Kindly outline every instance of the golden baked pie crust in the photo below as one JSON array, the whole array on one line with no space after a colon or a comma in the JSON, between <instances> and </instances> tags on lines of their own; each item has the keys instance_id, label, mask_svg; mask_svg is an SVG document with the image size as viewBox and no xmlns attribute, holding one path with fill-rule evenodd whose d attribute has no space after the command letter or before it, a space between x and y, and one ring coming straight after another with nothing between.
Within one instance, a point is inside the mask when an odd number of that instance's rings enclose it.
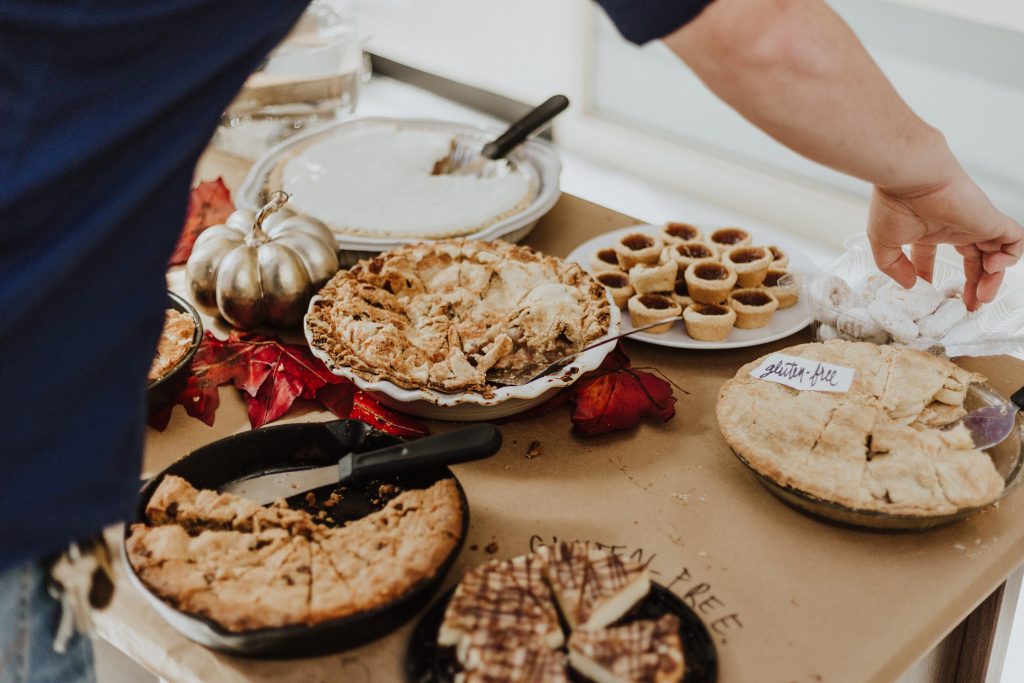
<instances>
[{"instance_id":1,"label":"golden baked pie crust","mask_svg":"<svg viewBox=\"0 0 1024 683\"><path fill-rule=\"evenodd\" d=\"M750 373L764 358L745 365L721 389L717 405L718 420L725 441L758 472L777 483L853 509L922 516L942 515L995 502L1005 485L988 455L975 449L964 426L940 430L963 415L962 400L967 385L985 379L948 361L919 351L860 342L834 341L794 346L780 352L853 368L857 371L850 389L846 394L795 390L787 386L754 378Z\"/></svg>"},{"instance_id":2,"label":"golden baked pie crust","mask_svg":"<svg viewBox=\"0 0 1024 683\"><path fill-rule=\"evenodd\" d=\"M429 389L449 393L472 391L488 395L494 390L487 382L487 372L543 364L569 354L608 333L611 308L602 286L578 266L525 247L506 243L456 239L400 247L338 273L319 293L305 319L311 346L325 353L335 366L345 366L368 381L387 380L405 389Z\"/></svg>"}]
</instances>

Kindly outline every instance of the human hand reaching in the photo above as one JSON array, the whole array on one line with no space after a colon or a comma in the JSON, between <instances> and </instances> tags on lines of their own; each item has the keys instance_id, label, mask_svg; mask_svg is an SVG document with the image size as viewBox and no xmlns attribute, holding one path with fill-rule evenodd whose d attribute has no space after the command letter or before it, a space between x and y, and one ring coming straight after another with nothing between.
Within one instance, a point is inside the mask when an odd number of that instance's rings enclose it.
<instances>
[{"instance_id":1,"label":"human hand reaching","mask_svg":"<svg viewBox=\"0 0 1024 683\"><path fill-rule=\"evenodd\" d=\"M993 301L1003 280L1005 269L1017 263L1024 251L1024 229L1016 221L997 210L985 194L961 169L957 168L950 179L928 188L900 191L875 188L870 207L868 235L876 263L881 270L906 288L912 287L918 275L931 282L937 244L951 244L962 255L966 281L962 299L969 310L976 310L981 304ZM909 259L903 250L905 244L911 247Z\"/></svg>"}]
</instances>

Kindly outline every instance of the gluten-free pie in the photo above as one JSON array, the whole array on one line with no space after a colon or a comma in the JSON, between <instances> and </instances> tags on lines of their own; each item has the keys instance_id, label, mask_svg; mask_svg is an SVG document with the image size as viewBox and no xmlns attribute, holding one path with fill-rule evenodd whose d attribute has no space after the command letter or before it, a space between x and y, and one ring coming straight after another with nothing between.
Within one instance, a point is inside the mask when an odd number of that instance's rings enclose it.
<instances>
[{"instance_id":1,"label":"gluten-free pie","mask_svg":"<svg viewBox=\"0 0 1024 683\"><path fill-rule=\"evenodd\" d=\"M975 448L965 425L946 428L965 414L963 403L969 384L984 379L947 360L919 351L869 343L836 340L787 348L780 353L855 369L852 385L846 393L801 391L750 375L765 358L748 363L722 387L717 405L718 422L725 440L753 469L776 483L852 509L913 516L944 515L993 503L1003 491L1004 482L987 454Z\"/></svg>"},{"instance_id":2,"label":"gluten-free pie","mask_svg":"<svg viewBox=\"0 0 1024 683\"><path fill-rule=\"evenodd\" d=\"M657 619L638 620L625 625L596 631L575 631L568 642L569 658L573 668L597 683L656 683L681 680L685 669L682 646L679 638L680 622L675 615L667 614Z\"/></svg>"},{"instance_id":3,"label":"gluten-free pie","mask_svg":"<svg viewBox=\"0 0 1024 683\"><path fill-rule=\"evenodd\" d=\"M162 480L146 509L147 524L132 524L125 546L129 561L142 582L159 597L184 612L209 619L230 632L322 622L371 610L401 597L419 582L433 577L454 550L462 533L461 499L453 479L443 479L425 489L412 489L399 493L381 509L342 527L327 526L306 512L288 508L282 500L266 508L234 495L196 489L183 479L169 475Z\"/></svg>"},{"instance_id":4,"label":"gluten-free pie","mask_svg":"<svg viewBox=\"0 0 1024 683\"><path fill-rule=\"evenodd\" d=\"M610 306L603 287L578 266L516 244L455 239L400 247L359 263L350 270L337 273L312 301L305 322L309 345L333 367L343 366L367 380L386 380L406 389L426 388L448 393L472 391L487 395L494 389L486 383L489 370L512 371L545 364L574 352L609 332Z\"/></svg>"},{"instance_id":5,"label":"gluten-free pie","mask_svg":"<svg viewBox=\"0 0 1024 683\"><path fill-rule=\"evenodd\" d=\"M517 680L538 683L579 680L570 670L596 681L651 681L675 683L684 675L684 659L679 620L669 613L654 620L623 616L647 595L651 584L645 566L583 542L539 547L536 552L504 561L493 560L468 572L450 599L438 635L438 645L453 648L457 667L456 680L494 683ZM568 627L568 658L563 624Z\"/></svg>"},{"instance_id":6,"label":"gluten-free pie","mask_svg":"<svg viewBox=\"0 0 1024 683\"><path fill-rule=\"evenodd\" d=\"M189 314L172 309L167 309L165 316L165 323L158 344L157 350L148 374L148 381L152 383L162 378L175 368L188 352L193 345L195 332L195 322Z\"/></svg>"},{"instance_id":7,"label":"gluten-free pie","mask_svg":"<svg viewBox=\"0 0 1024 683\"><path fill-rule=\"evenodd\" d=\"M768 290L759 288L735 289L730 295L728 301L729 306L736 312L735 326L742 329L757 329L767 325L775 311L779 306L779 301Z\"/></svg>"}]
</instances>

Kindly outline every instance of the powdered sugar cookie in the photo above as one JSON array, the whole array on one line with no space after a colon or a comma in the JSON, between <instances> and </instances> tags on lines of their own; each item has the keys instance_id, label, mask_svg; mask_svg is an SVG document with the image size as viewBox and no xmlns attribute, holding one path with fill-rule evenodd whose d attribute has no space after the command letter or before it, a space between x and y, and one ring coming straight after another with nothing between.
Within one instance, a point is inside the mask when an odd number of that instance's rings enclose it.
<instances>
[{"instance_id":1,"label":"powdered sugar cookie","mask_svg":"<svg viewBox=\"0 0 1024 683\"><path fill-rule=\"evenodd\" d=\"M944 298L939 293L929 282L919 277L912 288L906 290L894 281L878 290L877 300L886 304L904 313L913 321L919 320L935 311Z\"/></svg>"},{"instance_id":2,"label":"powdered sugar cookie","mask_svg":"<svg viewBox=\"0 0 1024 683\"><path fill-rule=\"evenodd\" d=\"M948 298L932 313L918 321L919 332L922 336L935 339L945 336L953 327L967 316L968 311L962 300L958 298Z\"/></svg>"},{"instance_id":3,"label":"powdered sugar cookie","mask_svg":"<svg viewBox=\"0 0 1024 683\"><path fill-rule=\"evenodd\" d=\"M851 289L844 279L830 275L817 279L812 287L812 300L814 304L814 315L819 321L832 326L836 325L840 309L847 303L851 296Z\"/></svg>"},{"instance_id":4,"label":"powdered sugar cookie","mask_svg":"<svg viewBox=\"0 0 1024 683\"><path fill-rule=\"evenodd\" d=\"M839 333L845 338L861 340L876 337L882 328L874 321L865 307L850 307L843 309L837 319L836 326Z\"/></svg>"},{"instance_id":5,"label":"powdered sugar cookie","mask_svg":"<svg viewBox=\"0 0 1024 683\"><path fill-rule=\"evenodd\" d=\"M888 333L897 341L901 343L908 343L914 340L919 334L918 326L906 312L895 307L878 298L868 306L867 311L871 318L880 328Z\"/></svg>"}]
</instances>

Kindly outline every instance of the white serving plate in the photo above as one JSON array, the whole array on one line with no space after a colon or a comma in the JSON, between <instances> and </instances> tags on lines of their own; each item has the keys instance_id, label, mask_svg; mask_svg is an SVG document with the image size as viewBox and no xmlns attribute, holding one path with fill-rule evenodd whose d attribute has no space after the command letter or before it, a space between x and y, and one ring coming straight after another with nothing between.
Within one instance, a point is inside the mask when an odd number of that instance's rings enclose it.
<instances>
[{"instance_id":1,"label":"white serving plate","mask_svg":"<svg viewBox=\"0 0 1024 683\"><path fill-rule=\"evenodd\" d=\"M304 318L303 327L307 343L313 355L322 360L331 372L351 380L359 389L369 392L382 403L410 415L431 419L453 421L483 421L500 419L523 412L546 401L561 389L572 384L585 373L597 369L616 345L613 341L585 352L563 370L522 386L497 388L490 398L474 392L454 393L450 394L428 389L404 389L386 380L368 380L355 373L347 366L336 364L326 352L313 346L309 327ZM612 302L608 333L605 338L619 334L621 321L620 312ZM310 309L320 297L316 294L310 302Z\"/></svg>"},{"instance_id":2,"label":"white serving plate","mask_svg":"<svg viewBox=\"0 0 1024 683\"><path fill-rule=\"evenodd\" d=\"M727 339L721 342L694 341L686 332L682 322L675 323L669 331L660 334L640 333L633 335L630 339L661 346L677 348L710 350L739 348L759 345L787 337L805 328L811 321L810 308L806 301L806 296L801 293L800 301L792 307L778 311L772 317L768 325L760 329L748 330L733 328ZM640 224L599 235L581 244L572 251L565 260L577 262L588 272L592 271L589 261L592 252L611 247L622 237L633 232L652 233L659 231L661 227L648 224ZM801 274L805 279L810 277L818 270L810 258L787 243L776 240L768 242L759 242L757 233L752 231L754 245L774 244L789 255L788 270ZM622 316L622 332L634 329L627 314ZM722 226L695 225L707 234Z\"/></svg>"},{"instance_id":3,"label":"white serving plate","mask_svg":"<svg viewBox=\"0 0 1024 683\"><path fill-rule=\"evenodd\" d=\"M385 125L419 130L440 131L481 145L495 138L503 131L453 122L429 119L405 119L381 117L365 117L338 122L292 137L270 149L252 166L236 197L236 207L256 211L263 205L263 188L266 178L280 158L295 146L320 138L326 138L338 131ZM510 155L511 160L532 170L538 181L537 194L531 204L520 213L510 216L465 237L469 239L491 240L500 238L512 242L517 242L529 234L540 218L556 204L560 196L559 177L561 170L560 158L554 147L546 141L534 138L519 145ZM408 243L422 241L422 238L380 238L336 233L339 247L342 251L342 265L352 265L358 260Z\"/></svg>"}]
</instances>

